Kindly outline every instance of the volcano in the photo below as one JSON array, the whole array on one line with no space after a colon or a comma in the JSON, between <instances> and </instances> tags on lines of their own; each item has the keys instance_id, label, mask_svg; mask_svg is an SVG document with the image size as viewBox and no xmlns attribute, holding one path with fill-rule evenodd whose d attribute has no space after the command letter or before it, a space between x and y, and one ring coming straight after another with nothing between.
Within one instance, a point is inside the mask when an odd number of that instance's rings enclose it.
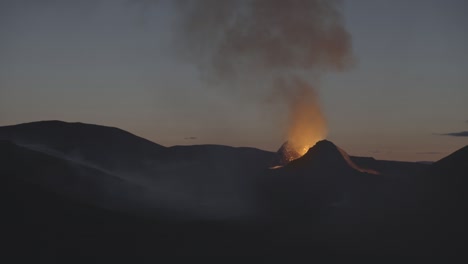
<instances>
[{"instance_id":1,"label":"volcano","mask_svg":"<svg viewBox=\"0 0 468 264\"><path fill-rule=\"evenodd\" d=\"M177 146L165 147L119 129L95 125L49 121L0 128L0 174L3 180L2 189L5 215L9 216L12 238L19 236L18 250L24 251L23 242L35 237L37 241L25 248L29 250L59 252L65 244L72 252L74 248L90 252L101 252L103 244L106 254L126 252L128 246L138 251L131 254L152 256L156 244L161 248L160 252L188 252L192 254L212 254L213 248L225 255L253 254L262 255L283 251L292 256L294 251L337 254L365 254L369 252L388 255L425 254L430 247L451 251L457 243L438 242L436 238L426 241L428 231L445 237L448 226L454 242L466 236L465 228L466 218L466 163L468 151L466 147L431 165L408 162L382 161L367 157L353 157L329 140L319 141L302 155L291 161L286 159L281 160L283 166L273 170L267 167L291 151L288 141L276 153L257 149L212 145ZM82 229L89 235L82 236Z\"/></svg>"},{"instance_id":2,"label":"volcano","mask_svg":"<svg viewBox=\"0 0 468 264\"><path fill-rule=\"evenodd\" d=\"M280 166L286 165L286 164L295 159L299 158L302 155L294 149L289 141L287 141L281 145L277 152L278 158L276 162Z\"/></svg>"},{"instance_id":3,"label":"volcano","mask_svg":"<svg viewBox=\"0 0 468 264\"><path fill-rule=\"evenodd\" d=\"M349 172L353 171L364 172L368 173L377 174L377 172L370 170L362 169L352 161L350 157L345 151L338 147L332 142L327 140L326 140L322 140L317 142L313 147L309 149L305 155L287 164L287 168L304 168L317 169L331 171L338 171Z\"/></svg>"},{"instance_id":4,"label":"volcano","mask_svg":"<svg viewBox=\"0 0 468 264\"><path fill-rule=\"evenodd\" d=\"M326 210L339 206L345 208L358 208L364 203L361 203L361 197L376 189L383 179L382 177L376 177L377 172L363 169L354 163L346 152L337 146L333 142L326 140L321 140L308 150L305 155L289 162L285 165L271 170L271 174L268 179L269 183L265 183L267 200L275 200L272 210L278 213L277 217L281 219L282 215L287 211L288 217L300 213L314 209ZM288 150L286 141L280 150L284 152ZM281 189L281 195L277 192ZM296 216L300 218L305 218L302 216Z\"/></svg>"},{"instance_id":5,"label":"volcano","mask_svg":"<svg viewBox=\"0 0 468 264\"><path fill-rule=\"evenodd\" d=\"M335 173L339 172L341 173L360 172L374 174L379 174L375 171L361 168L353 162L350 156L345 151L338 147L333 142L326 140L322 140L317 142L314 146L307 151L305 155L286 164L285 168L291 170L311 170L324 173ZM293 150L288 149L287 142L280 148L279 153L287 155Z\"/></svg>"}]
</instances>

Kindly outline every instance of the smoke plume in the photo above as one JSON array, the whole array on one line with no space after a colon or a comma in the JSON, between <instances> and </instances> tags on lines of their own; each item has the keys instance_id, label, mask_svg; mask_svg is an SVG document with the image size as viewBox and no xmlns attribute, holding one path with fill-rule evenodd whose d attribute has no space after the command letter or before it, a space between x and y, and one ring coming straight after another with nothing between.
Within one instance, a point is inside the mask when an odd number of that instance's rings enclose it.
<instances>
[{"instance_id":1,"label":"smoke plume","mask_svg":"<svg viewBox=\"0 0 468 264\"><path fill-rule=\"evenodd\" d=\"M247 96L262 94L266 96L273 94L280 95L282 102L286 104L289 112L289 126L285 132L287 139L301 155L317 141L325 137L326 131L325 119L319 107L317 94L313 87L317 84L320 73L327 71L339 71L345 69L352 59L350 37L344 27L340 10L341 1L325 0L192 0L179 0L174 2L178 10L182 15L182 19L178 25L177 44L180 54L192 62L197 64L207 79L221 83L237 83L228 87L239 90ZM261 91L260 81L268 87Z\"/></svg>"}]
</instances>

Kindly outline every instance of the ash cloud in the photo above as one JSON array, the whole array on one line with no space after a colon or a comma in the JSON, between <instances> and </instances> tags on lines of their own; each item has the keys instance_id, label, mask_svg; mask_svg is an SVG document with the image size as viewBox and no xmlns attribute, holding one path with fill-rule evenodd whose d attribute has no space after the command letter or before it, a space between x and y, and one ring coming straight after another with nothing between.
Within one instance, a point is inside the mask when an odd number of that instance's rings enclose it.
<instances>
[{"instance_id":1,"label":"ash cloud","mask_svg":"<svg viewBox=\"0 0 468 264\"><path fill-rule=\"evenodd\" d=\"M312 124L308 127L316 127L320 131L325 131L323 118L314 89L317 85L320 74L325 71L342 71L352 64L351 37L345 28L340 10L341 1L305 0L228 0L224 1L214 0L177 0L172 3L181 15L181 19L176 22L174 44L178 56L196 65L202 74L203 78L218 89L226 89L230 92L241 95L243 99L264 102L274 97L273 102L285 105L285 109L290 112L288 116L294 115L298 108L307 111L316 111L316 113L306 113L302 116L290 118L289 125L284 134L294 134L296 120L304 120L311 123L319 119L321 124ZM297 107L298 97L305 94L309 95ZM318 132L309 130L301 133L311 135Z\"/></svg>"},{"instance_id":2,"label":"ash cloud","mask_svg":"<svg viewBox=\"0 0 468 264\"><path fill-rule=\"evenodd\" d=\"M191 54L209 55L210 59L205 67L209 67L216 77L221 78L250 72L253 68L256 72L263 70L267 72L273 71L283 73L298 70L332 69L337 70L345 69L351 59L351 41L349 33L345 30L339 8L340 1L300 0L238 0L234 1L202 0L177 0L176 4L183 16L178 33L179 47Z\"/></svg>"}]
</instances>

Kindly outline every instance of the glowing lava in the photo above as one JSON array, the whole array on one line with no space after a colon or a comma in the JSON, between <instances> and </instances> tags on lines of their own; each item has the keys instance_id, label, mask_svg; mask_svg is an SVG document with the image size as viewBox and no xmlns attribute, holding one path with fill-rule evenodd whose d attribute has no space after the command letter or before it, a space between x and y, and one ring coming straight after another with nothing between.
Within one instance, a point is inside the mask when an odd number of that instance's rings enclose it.
<instances>
[{"instance_id":1,"label":"glowing lava","mask_svg":"<svg viewBox=\"0 0 468 264\"><path fill-rule=\"evenodd\" d=\"M327 131L326 126L326 122L317 99L317 97L312 87L307 83L300 80L295 80L295 88L298 92L295 97L290 103L290 122L288 128L287 143L283 152L285 162L286 161L291 161L304 155L317 142L325 138Z\"/></svg>"}]
</instances>

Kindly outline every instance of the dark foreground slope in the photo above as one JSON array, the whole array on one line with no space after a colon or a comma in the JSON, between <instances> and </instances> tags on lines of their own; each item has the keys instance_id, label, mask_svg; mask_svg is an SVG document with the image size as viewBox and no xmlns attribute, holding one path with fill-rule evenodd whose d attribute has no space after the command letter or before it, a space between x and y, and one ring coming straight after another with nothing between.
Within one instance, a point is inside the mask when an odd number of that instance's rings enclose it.
<instances>
[{"instance_id":1,"label":"dark foreground slope","mask_svg":"<svg viewBox=\"0 0 468 264\"><path fill-rule=\"evenodd\" d=\"M322 257L337 256L346 258L371 255L408 256L456 255L464 252L466 245L466 175L467 147L434 164L405 177L398 177L385 173L371 173L361 167L362 163L349 156L331 142L323 141L316 144L305 156L278 169L268 169L268 163L275 154L254 149L217 146L194 146L166 148L151 145L147 148L164 152L164 158L153 157L152 150L141 152L130 143L124 149L138 153L150 153L150 160L156 159L154 170L161 181L146 181L147 185L155 185L155 189L142 188L153 192L162 183L172 180L178 185L162 185L169 195L174 187L194 194L187 200L204 205L206 201L211 202L216 210L200 218L193 217L193 213L206 207L194 207L190 210L181 210L174 204L177 214L167 210L155 210L150 214L133 213L118 206L114 210L108 203L128 204L131 210L150 200L157 205L164 196L155 196L129 203L128 196L137 197L142 191L134 186L129 174L121 177L101 168L107 166L106 160L100 166L100 157L96 157L91 165L71 159L67 151L59 155L21 144L13 132L8 137L17 141L0 141L1 206L5 230L3 239L8 245L5 251L35 260L62 263L75 257L102 256L109 262L135 263L160 260L161 255L258 255L266 257L284 256L305 257L312 260ZM248 218L235 217L244 211L234 211L230 204L233 199L246 202L251 210ZM107 154L106 145L83 143L83 147L72 141L74 148L83 153L98 146L103 155ZM125 162L130 153L122 152L116 156L108 155L126 164L139 164L138 160ZM55 146L52 139L47 139L45 144L35 140L34 145ZM113 145L108 152L120 151L121 147ZM82 137L81 141L97 142ZM226 217L225 211L231 212L232 217ZM143 176L151 180L155 174Z\"/></svg>"},{"instance_id":2,"label":"dark foreground slope","mask_svg":"<svg viewBox=\"0 0 468 264\"><path fill-rule=\"evenodd\" d=\"M329 254L336 253L326 246L318 244L313 240L296 242L278 234L274 227L251 223L214 220L195 221L189 218L164 214L148 216L124 213L101 208L65 195L55 193L25 177L20 177L8 168L25 165L23 157L13 156L0 167L2 185L0 185L3 230L2 239L4 256L13 255L17 261L61 263L83 259L89 261L91 257L99 257L113 263L139 263L159 260L163 256L189 255L203 256L250 255L264 256L297 254L302 253ZM62 168L69 166L59 161L54 160L47 162L48 172L59 170L65 177L70 173ZM16 148L12 143L1 142L0 153L11 153L11 148ZM4 159L8 155L0 155Z\"/></svg>"},{"instance_id":3,"label":"dark foreground slope","mask_svg":"<svg viewBox=\"0 0 468 264\"><path fill-rule=\"evenodd\" d=\"M139 263L150 260L157 261L161 256L174 255L215 255L258 254L263 255L262 248L255 245L262 245L269 240L263 238L257 228L255 232L241 226L227 223L186 221L179 219L169 219L164 216L148 218L110 211L85 204L47 191L35 185L9 177L2 177L2 183L0 189L2 196L2 224L4 231L2 235L2 256L14 255L16 260L29 260L29 262L66 263L84 258L88 262L92 256L98 256L113 263Z\"/></svg>"},{"instance_id":4,"label":"dark foreground slope","mask_svg":"<svg viewBox=\"0 0 468 264\"><path fill-rule=\"evenodd\" d=\"M290 225L260 225L211 221L197 222L161 217L144 218L101 209L71 200L43 190L37 186L9 178L4 178L1 187L2 194L6 199L2 200L4 226L6 230L1 239L6 242L5 251L16 256L17 260L25 259L36 262L61 263L80 260L88 261L93 257L99 257L113 263L141 263L149 261L157 261L164 256L179 256L183 255L200 256L256 255L268 258L278 256L294 257L315 260L332 256L347 258L383 254L390 255L411 254L415 252L392 251L391 254L371 248L362 249L363 242L354 237L325 233L313 222L309 223L310 227L301 234L288 231L288 227L294 224L294 219L290 219ZM376 238L370 242L382 245L405 242L403 240L387 242L384 238ZM412 245L416 248L420 245Z\"/></svg>"},{"instance_id":5,"label":"dark foreground slope","mask_svg":"<svg viewBox=\"0 0 468 264\"><path fill-rule=\"evenodd\" d=\"M162 255L207 255L262 254L262 248L257 247L259 240L267 242L260 228L254 228L241 223L231 223L227 221L196 221L188 217L160 212L156 214L146 215L125 213L107 209L96 205L97 196L105 196L100 184L95 184L84 179L85 183L77 181L77 171L83 170L84 175L91 175L100 180L104 177L113 177L88 168L20 147L10 142L0 141L0 172L2 185L0 185L3 231L2 236L3 248L2 252L14 255L20 259L26 258L32 261L61 262L87 256L103 256L107 261L129 263L137 263L141 260L156 260ZM72 186L86 190L76 193L68 188ZM122 197L129 194L122 192ZM60 186L51 186L47 184L55 184ZM56 190L64 191L57 194ZM44 178L36 179L31 176Z\"/></svg>"}]
</instances>

